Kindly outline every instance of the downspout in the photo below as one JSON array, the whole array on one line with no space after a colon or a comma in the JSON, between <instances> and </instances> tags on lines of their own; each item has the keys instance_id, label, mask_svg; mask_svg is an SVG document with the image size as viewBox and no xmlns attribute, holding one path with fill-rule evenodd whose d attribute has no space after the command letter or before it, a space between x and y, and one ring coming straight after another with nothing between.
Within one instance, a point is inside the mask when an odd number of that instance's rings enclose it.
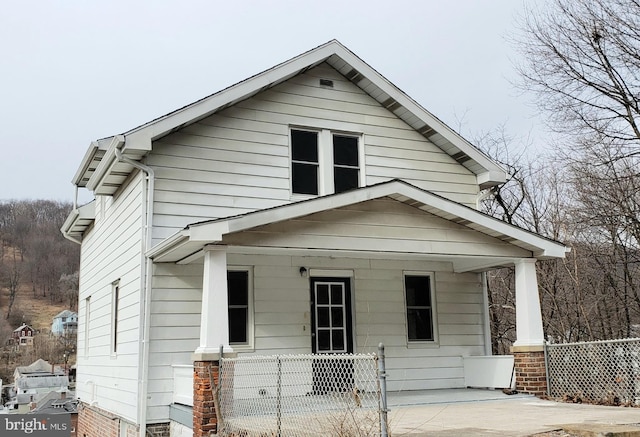
<instances>
[{"instance_id":1,"label":"downspout","mask_svg":"<svg viewBox=\"0 0 640 437\"><path fill-rule=\"evenodd\" d=\"M149 344L149 323L150 313L153 260L145 254L151 248L152 240L153 200L155 175L153 169L123 155L121 149L125 143L123 142L114 149L118 161L127 163L147 174L146 175L147 192L146 199L146 207L142 243L142 251L146 261L142 263L141 282L140 316L141 320L141 329L139 345L138 395L138 411L139 437L146 437L148 378Z\"/></svg>"}]
</instances>

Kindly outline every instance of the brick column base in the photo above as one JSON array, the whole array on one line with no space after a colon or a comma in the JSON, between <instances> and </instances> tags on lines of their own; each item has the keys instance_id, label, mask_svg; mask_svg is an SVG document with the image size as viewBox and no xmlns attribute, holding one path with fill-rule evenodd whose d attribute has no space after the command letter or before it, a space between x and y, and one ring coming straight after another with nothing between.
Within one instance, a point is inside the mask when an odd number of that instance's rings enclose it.
<instances>
[{"instance_id":1,"label":"brick column base","mask_svg":"<svg viewBox=\"0 0 640 437\"><path fill-rule=\"evenodd\" d=\"M212 380L214 384L218 384L219 370L219 361L194 361L193 394L193 437L209 437L211 433L217 433L217 418L213 399Z\"/></svg>"},{"instance_id":2,"label":"brick column base","mask_svg":"<svg viewBox=\"0 0 640 437\"><path fill-rule=\"evenodd\" d=\"M516 390L519 392L532 394L538 397L543 397L547 395L547 389L546 366L543 346L512 346L511 351L514 356Z\"/></svg>"}]
</instances>

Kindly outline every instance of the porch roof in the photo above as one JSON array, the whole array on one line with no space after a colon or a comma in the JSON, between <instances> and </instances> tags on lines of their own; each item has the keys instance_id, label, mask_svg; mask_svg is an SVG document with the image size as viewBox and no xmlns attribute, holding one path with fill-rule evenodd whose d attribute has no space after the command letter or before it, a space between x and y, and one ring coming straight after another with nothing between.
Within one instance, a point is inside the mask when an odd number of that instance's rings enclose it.
<instances>
[{"instance_id":1,"label":"porch roof","mask_svg":"<svg viewBox=\"0 0 640 437\"><path fill-rule=\"evenodd\" d=\"M182 230L158 244L147 253L155 262L166 262L187 263L199 257L207 245L223 244L223 238L228 235L245 231L262 226L294 219L329 210L387 197L425 212L526 250L534 257L540 259L563 258L569 249L563 244L507 223L476 210L399 180L393 180L386 182L342 193L329 195L236 216L190 224ZM467 271L474 270L479 271L501 265L513 264L513 259L508 257L473 257L465 256L464 266L460 265L457 269ZM425 252L411 255L426 256L448 260L456 258L456 256ZM368 256L382 255L389 256L383 246L374 254L367 252ZM355 248L345 257L359 251ZM332 251L333 256L339 255Z\"/></svg>"}]
</instances>

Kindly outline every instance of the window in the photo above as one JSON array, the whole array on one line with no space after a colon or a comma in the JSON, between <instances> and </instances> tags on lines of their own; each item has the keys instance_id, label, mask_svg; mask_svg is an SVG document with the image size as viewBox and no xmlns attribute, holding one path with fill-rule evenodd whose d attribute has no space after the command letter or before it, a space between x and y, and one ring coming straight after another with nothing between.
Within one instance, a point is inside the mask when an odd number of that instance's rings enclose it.
<instances>
[{"instance_id":1,"label":"window","mask_svg":"<svg viewBox=\"0 0 640 437\"><path fill-rule=\"evenodd\" d=\"M420 341L435 341L434 323L432 274L423 274L405 273L404 280L407 326L407 334L409 342Z\"/></svg>"},{"instance_id":2,"label":"window","mask_svg":"<svg viewBox=\"0 0 640 437\"><path fill-rule=\"evenodd\" d=\"M292 129L291 134L292 182L292 190L293 194L312 195L319 195L343 192L360 186L361 174L360 164L361 160L360 136L337 133L326 130L317 131Z\"/></svg>"},{"instance_id":3,"label":"window","mask_svg":"<svg viewBox=\"0 0 640 437\"><path fill-rule=\"evenodd\" d=\"M229 341L231 345L236 345L251 347L253 339L253 335L250 328L253 324L251 281L251 277L248 270L227 271L228 292Z\"/></svg>"},{"instance_id":4,"label":"window","mask_svg":"<svg viewBox=\"0 0 640 437\"><path fill-rule=\"evenodd\" d=\"M119 313L118 315L120 298L119 293L120 288L119 285L119 280L112 283L112 333L111 352L114 356L117 352L118 340L118 327Z\"/></svg>"},{"instance_id":5,"label":"window","mask_svg":"<svg viewBox=\"0 0 640 437\"><path fill-rule=\"evenodd\" d=\"M319 166L318 155L318 133L298 130L292 130L291 134L292 154L292 188L294 193L316 195L318 194L318 170Z\"/></svg>"}]
</instances>

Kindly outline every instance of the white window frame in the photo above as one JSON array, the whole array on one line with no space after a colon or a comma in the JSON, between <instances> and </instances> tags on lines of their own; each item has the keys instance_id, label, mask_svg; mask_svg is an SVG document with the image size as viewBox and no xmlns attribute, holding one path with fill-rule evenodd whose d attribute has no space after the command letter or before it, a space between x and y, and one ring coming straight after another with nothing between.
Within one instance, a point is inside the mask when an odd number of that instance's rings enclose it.
<instances>
[{"instance_id":1,"label":"white window frame","mask_svg":"<svg viewBox=\"0 0 640 437\"><path fill-rule=\"evenodd\" d=\"M436 300L436 286L435 273L426 271L403 271L402 277L403 299L405 326L405 337L408 348L409 347L439 346L437 307ZM406 288L406 276L422 276L429 277L431 304L431 314L432 322L433 340L409 340L409 327Z\"/></svg>"},{"instance_id":2,"label":"white window frame","mask_svg":"<svg viewBox=\"0 0 640 437\"><path fill-rule=\"evenodd\" d=\"M120 318L119 316L121 295L120 282L120 278L111 284L111 301L112 299L111 308L111 330L110 353L111 357L117 357L118 341L118 322Z\"/></svg>"},{"instance_id":3,"label":"white window frame","mask_svg":"<svg viewBox=\"0 0 640 437\"><path fill-rule=\"evenodd\" d=\"M348 126L338 129L291 125L289 128L289 155L290 177L290 191L292 199L301 199L331 194L335 193L334 174L333 139L333 135L357 138L358 142L358 187L362 187L366 185L364 144L364 133L358 133L358 129L353 129ZM293 161L292 157L293 149L291 132L294 130L316 132L318 142L317 146L318 150L318 195L308 195L293 192Z\"/></svg>"},{"instance_id":4,"label":"white window frame","mask_svg":"<svg viewBox=\"0 0 640 437\"><path fill-rule=\"evenodd\" d=\"M234 351L238 351L245 352L254 350L255 334L254 298L254 274L252 266L227 266L227 272L247 272L248 276L247 305L247 343L230 343Z\"/></svg>"}]
</instances>

